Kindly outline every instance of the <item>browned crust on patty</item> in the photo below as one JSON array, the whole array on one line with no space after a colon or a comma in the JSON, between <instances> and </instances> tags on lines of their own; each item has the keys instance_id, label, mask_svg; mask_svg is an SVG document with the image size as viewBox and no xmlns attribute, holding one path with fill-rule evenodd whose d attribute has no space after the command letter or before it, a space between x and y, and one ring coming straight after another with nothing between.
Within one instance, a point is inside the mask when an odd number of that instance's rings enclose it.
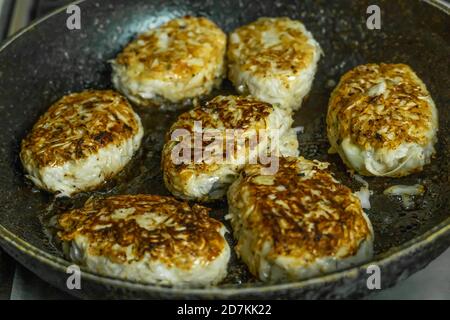
<instances>
[{"instance_id":1,"label":"browned crust on patty","mask_svg":"<svg viewBox=\"0 0 450 320\"><path fill-rule=\"evenodd\" d=\"M223 32L214 22L202 17L195 17L188 16L177 19L173 19L159 27L142 34L125 48L123 52L118 55L116 63L129 67L142 65L144 69L138 72L142 79L163 79L172 81L176 79L189 79L193 77L203 69L206 64L213 63L219 65L219 60L225 55L226 40L226 36ZM159 43L159 36L164 33L170 42L169 47L162 49ZM204 65L197 64L190 64L189 61L194 57L200 59L204 59Z\"/></svg>"},{"instance_id":2,"label":"browned crust on patty","mask_svg":"<svg viewBox=\"0 0 450 320\"><path fill-rule=\"evenodd\" d=\"M171 197L152 195L124 195L98 199L89 199L81 209L75 209L61 215L58 220L60 230L57 235L63 241L74 241L78 236L86 237L89 243L89 254L97 256L103 256L117 263L129 263L147 258L161 261L169 267L177 267L183 269L190 269L194 263L206 264L212 261L222 253L226 243L219 231L224 227L220 222L208 216L210 209L196 204L192 205L177 200ZM150 213L157 213L164 221L152 224L151 228L143 228L135 220L146 216L151 217ZM119 209L134 209L133 213L122 219L113 219L113 213ZM132 246L132 258L127 258L126 251L127 246Z\"/></svg>"},{"instance_id":3,"label":"browned crust on patty","mask_svg":"<svg viewBox=\"0 0 450 320\"><path fill-rule=\"evenodd\" d=\"M284 256L302 258L305 265L312 263L315 259L330 256L336 256L340 258L355 255L361 243L371 237L371 231L364 217L359 199L353 195L350 189L336 181L326 168L328 164L297 158L280 158L279 171L273 176L268 176L261 175L261 165L250 165L245 168L238 183L231 187L228 197L230 205L238 211L239 218L232 218L232 224L236 235L241 231L236 229L245 228L258 239L252 250L261 251L264 244L267 240L273 244L273 248L267 257L269 259ZM239 242L236 250L241 251Z\"/></svg>"},{"instance_id":4,"label":"browned crust on patty","mask_svg":"<svg viewBox=\"0 0 450 320\"><path fill-rule=\"evenodd\" d=\"M288 76L297 75L311 63L313 59L315 50L314 46L308 43L309 38L297 27L297 21L284 17L278 18L261 18L254 22L236 29L231 36L238 36L240 40L239 42L230 41L228 49L228 58L230 62L239 64L243 71L248 71L255 75L271 77L274 70L281 71L288 71L288 73L282 78L287 86L289 82ZM269 45L265 43L263 34L268 31L276 32L279 36L281 41L276 45Z\"/></svg>"},{"instance_id":5,"label":"browned crust on patty","mask_svg":"<svg viewBox=\"0 0 450 320\"><path fill-rule=\"evenodd\" d=\"M266 118L274 109L272 105L258 100L251 97L229 96L218 96L205 104L181 115L172 127L170 133L175 129L184 128L192 131L194 121L202 121L203 128L226 129L242 129L257 128L263 126Z\"/></svg>"},{"instance_id":6,"label":"browned crust on patty","mask_svg":"<svg viewBox=\"0 0 450 320\"><path fill-rule=\"evenodd\" d=\"M358 66L347 73L341 78L340 82L333 92L330 100L327 120L329 128L329 135L337 136L338 141L346 137L351 137L352 142L366 149L370 147L394 149L403 143L416 143L422 145L427 145L432 124L432 108L429 101L431 97L425 86L409 66L402 64L385 64L370 64ZM369 96L368 91L382 81L386 83L386 94Z\"/></svg>"},{"instance_id":7,"label":"browned crust on patty","mask_svg":"<svg viewBox=\"0 0 450 320\"><path fill-rule=\"evenodd\" d=\"M218 129L223 137L223 148L224 154L219 156L226 156L226 139L236 139L234 145L236 154L238 145L237 141L238 137L234 135L227 138L227 129L246 130L258 130L267 128L267 117L274 111L274 107L268 103L262 102L251 97L229 96L217 96L203 106L199 106L188 112L182 114L172 126L166 137L166 144L163 151L163 167L165 172L178 172L189 167L196 170L204 172L217 170L219 164L213 162L208 164L204 162L194 163L194 153L199 152L203 153L211 142L201 138L201 150L196 150L194 143L194 122L200 121L203 129ZM171 152L175 145L182 139L185 143L189 143L180 137L177 141L171 140L172 133L178 129L185 129L190 133L191 141L190 143L192 160L190 164L184 164L175 165L171 160ZM172 171L175 169L168 169L175 166L178 170ZM167 179L171 178L167 175L165 175Z\"/></svg>"},{"instance_id":8,"label":"browned crust on patty","mask_svg":"<svg viewBox=\"0 0 450 320\"><path fill-rule=\"evenodd\" d=\"M80 93L76 93L65 96L50 107L46 113L38 120L29 134L22 142L21 159L31 157L33 162L40 167L61 165L68 161L84 159L96 153L99 149L112 144L119 145L139 132L140 128L140 123L127 100L119 94L113 91L86 90Z\"/></svg>"}]
</instances>

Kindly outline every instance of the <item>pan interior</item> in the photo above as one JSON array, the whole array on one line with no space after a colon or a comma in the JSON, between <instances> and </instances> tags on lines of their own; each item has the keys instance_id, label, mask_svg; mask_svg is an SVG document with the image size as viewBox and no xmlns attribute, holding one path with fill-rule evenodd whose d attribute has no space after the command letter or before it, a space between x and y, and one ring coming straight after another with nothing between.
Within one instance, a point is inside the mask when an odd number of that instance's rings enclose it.
<instances>
[{"instance_id":1,"label":"pan interior","mask_svg":"<svg viewBox=\"0 0 450 320\"><path fill-rule=\"evenodd\" d=\"M302 20L322 46L325 56L321 59L312 91L300 111L295 114L295 126L304 126L304 133L299 135L301 154L308 158L332 162L332 169L341 181L356 191L362 186L351 178L338 156L327 154L329 146L326 138L325 117L329 95L342 74L356 65L372 62L401 63L410 64L427 85L439 109L440 127L436 158L422 173L399 179L381 178L365 178L373 192L371 199L372 208L367 211L375 230L375 248L377 257L391 253L400 245L421 235L448 218L450 186L449 179L449 111L450 65L448 59L450 51L449 20L446 14L421 1L377 1L382 9L381 30L368 30L366 25L368 1L247 1L111 1L105 0L80 2L82 17L82 29L69 31L66 27L67 15L63 11L31 29L15 40L0 52L0 110L2 114L0 121L3 133L0 137L0 191L2 195L0 206L0 224L35 247L56 256L61 256L60 252L50 241L44 226L50 217L56 213L80 205L89 197L96 194L128 194L147 193L167 195L160 168L160 156L166 131L180 113L186 110L187 106L167 105L161 110L135 108L142 118L146 133L142 149L129 166L115 179L107 183L101 191L80 195L72 199L57 199L37 190L25 179L18 157L20 142L40 115L56 100L67 93L89 88L111 88L109 61L138 33L175 17L188 14L209 17L228 32L261 16L286 16ZM383 196L383 190L394 184L411 184L424 184L427 193L413 200L414 204L405 209L401 199ZM234 255L229 265L229 275L221 286L259 285ZM227 210L225 200L212 205L212 215L222 221ZM211 95L234 93L231 84L226 81L221 89Z\"/></svg>"}]
</instances>

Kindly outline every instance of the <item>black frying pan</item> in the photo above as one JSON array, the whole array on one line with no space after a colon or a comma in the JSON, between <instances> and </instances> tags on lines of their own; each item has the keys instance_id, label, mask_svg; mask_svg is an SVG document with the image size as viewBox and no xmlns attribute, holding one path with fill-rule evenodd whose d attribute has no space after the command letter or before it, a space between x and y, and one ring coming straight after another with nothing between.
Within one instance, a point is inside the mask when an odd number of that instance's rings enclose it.
<instances>
[{"instance_id":1,"label":"black frying pan","mask_svg":"<svg viewBox=\"0 0 450 320\"><path fill-rule=\"evenodd\" d=\"M70 263L62 258L61 252L50 243L44 227L48 218L56 212L82 203L90 195L81 195L73 200L55 200L48 194L35 190L25 179L18 157L20 141L50 104L67 93L88 88L111 88L109 61L138 33L174 17L188 14L207 16L228 31L263 16L287 16L301 19L323 47L326 56L321 60L312 92L303 107L296 115L296 124L305 126L305 133L299 136L302 155L331 162L335 173L344 183L357 190L358 186L348 175L339 157L327 155L328 144L324 127L327 102L331 91L343 73L355 65L370 62L398 62L410 64L428 86L439 110L440 126L437 158L421 173L400 179L374 178L367 179L374 194L371 199L372 209L368 212L376 231L375 259L366 265L300 282L265 285L253 279L243 264L234 256L229 267L229 277L218 288L180 289L127 282L83 272L82 290L69 292L82 298L277 298L358 297L370 293L366 285L368 264L376 263L382 270L382 288L387 288L425 266L450 245L449 190L450 152L449 148L450 92L450 25L449 10L442 1L382 0L376 1L382 10L381 30L369 30L366 26L366 9L373 1L285 0L212 0L192 1L170 0L160 1L93 0L78 2L82 15L82 29L69 31L66 27L67 13L61 10L36 23L7 41L0 49L0 186L0 242L3 248L20 262L45 280L66 291L66 268ZM139 110L147 132L143 148L131 165L116 179L108 184L100 193L148 193L165 194L159 164L163 135L182 109L175 107L165 111ZM427 194L415 200L413 208L405 210L398 199L383 197L382 190L394 184L416 184L425 184ZM224 202L213 205L214 216L221 219L227 210ZM232 87L226 82L224 88L214 93L233 92Z\"/></svg>"}]
</instances>

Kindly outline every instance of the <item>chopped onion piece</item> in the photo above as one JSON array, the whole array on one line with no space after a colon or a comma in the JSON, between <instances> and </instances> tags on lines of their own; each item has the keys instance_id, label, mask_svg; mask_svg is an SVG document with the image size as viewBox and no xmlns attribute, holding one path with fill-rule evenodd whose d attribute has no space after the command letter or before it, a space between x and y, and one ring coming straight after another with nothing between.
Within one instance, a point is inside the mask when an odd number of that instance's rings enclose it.
<instances>
[{"instance_id":1,"label":"chopped onion piece","mask_svg":"<svg viewBox=\"0 0 450 320\"><path fill-rule=\"evenodd\" d=\"M414 185L395 185L388 188L382 192L386 195L399 196L413 196L422 195L425 191L424 185L416 184Z\"/></svg>"},{"instance_id":2,"label":"chopped onion piece","mask_svg":"<svg viewBox=\"0 0 450 320\"><path fill-rule=\"evenodd\" d=\"M393 196L400 196L402 201L402 207L407 210L414 208L415 204L412 197L415 196L419 196L424 194L425 190L424 186L419 184L413 185L395 185L388 188L383 192L384 195Z\"/></svg>"},{"instance_id":3,"label":"chopped onion piece","mask_svg":"<svg viewBox=\"0 0 450 320\"><path fill-rule=\"evenodd\" d=\"M296 134L302 134L304 133L304 129L306 129L302 126L297 126L299 127L294 127L293 130L294 130Z\"/></svg>"},{"instance_id":4,"label":"chopped onion piece","mask_svg":"<svg viewBox=\"0 0 450 320\"><path fill-rule=\"evenodd\" d=\"M355 195L360 199L361 205L363 209L371 209L370 198L371 193L369 189L366 187L361 187L361 189L359 191L355 192Z\"/></svg>"}]
</instances>

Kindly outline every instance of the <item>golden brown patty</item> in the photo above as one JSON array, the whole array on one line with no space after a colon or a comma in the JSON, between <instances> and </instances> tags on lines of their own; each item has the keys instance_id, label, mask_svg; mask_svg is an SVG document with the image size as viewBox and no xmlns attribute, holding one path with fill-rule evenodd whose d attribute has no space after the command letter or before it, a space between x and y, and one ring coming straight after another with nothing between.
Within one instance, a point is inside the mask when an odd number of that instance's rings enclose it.
<instances>
[{"instance_id":1,"label":"golden brown patty","mask_svg":"<svg viewBox=\"0 0 450 320\"><path fill-rule=\"evenodd\" d=\"M240 27L231 33L227 53L229 68L228 76L241 94L249 94L263 101L279 105L288 109L298 109L301 105L303 99L309 92L316 72L317 64L321 54L321 48L310 33L300 21L290 19L285 17L279 18L260 18L256 21L244 26Z\"/></svg>"},{"instance_id":2,"label":"golden brown patty","mask_svg":"<svg viewBox=\"0 0 450 320\"><path fill-rule=\"evenodd\" d=\"M348 165L363 174L376 175L401 176L421 169L423 165L429 162L434 150L433 146L436 141L437 121L437 110L426 87L409 66L402 64L369 64L359 66L345 74L331 96L327 120L330 143L335 151L339 152Z\"/></svg>"},{"instance_id":3,"label":"golden brown patty","mask_svg":"<svg viewBox=\"0 0 450 320\"><path fill-rule=\"evenodd\" d=\"M328 164L299 158L280 158L279 171L273 175L261 175L262 165L247 165L240 177L229 189L228 197L230 216L234 234L238 242L236 250L248 265L251 272L263 280L298 279L321 273L338 269L338 261L351 260L365 259L372 254L371 250L373 235L370 224L361 207L359 199L345 186L336 181L327 169ZM366 242L369 246L362 248L361 245ZM360 253L361 248L364 252Z\"/></svg>"},{"instance_id":4,"label":"golden brown patty","mask_svg":"<svg viewBox=\"0 0 450 320\"><path fill-rule=\"evenodd\" d=\"M202 283L201 274L193 275L200 271L209 272L215 261L221 259L223 263L212 271L214 283L224 276L229 255L228 245L223 236L226 230L220 222L209 217L209 208L178 201L171 197L152 195L124 195L98 199L91 199L80 209L72 210L60 216L58 222L59 229L58 236L62 241L72 246L70 254L75 260L79 260L92 269L104 273L112 272L129 279L135 279L149 282L164 281L173 284L187 282ZM209 276L205 273L205 282Z\"/></svg>"},{"instance_id":5,"label":"golden brown patty","mask_svg":"<svg viewBox=\"0 0 450 320\"><path fill-rule=\"evenodd\" d=\"M125 98L114 91L104 91L88 90L83 92L71 94L64 97L51 106L45 114L41 116L29 134L22 142L21 159L32 180L39 186L53 192L60 192L68 195L94 187L110 176L118 172L131 158L133 154L139 147L144 132L139 118Z\"/></svg>"},{"instance_id":6,"label":"golden brown patty","mask_svg":"<svg viewBox=\"0 0 450 320\"><path fill-rule=\"evenodd\" d=\"M251 159L257 158L259 152L267 147L266 141L258 140L258 146L249 147L249 141L251 137L260 137L263 129L269 137L274 137L271 147L276 146L275 136L281 139L280 145L284 136L288 136L293 143L287 145L285 152L291 154L296 154L298 145L295 136L289 135L293 121L290 113L280 108L260 101L251 97L227 96L218 96L203 106L194 109L181 115L168 132L167 141L163 150L162 164L166 186L175 196L185 199L203 201L215 200L224 196L229 185L238 175L241 168ZM207 133L207 129L217 130L221 139L222 152L216 152L209 158L195 162L195 153L205 155L213 142L201 136ZM183 144L189 149L191 157L182 163L178 163L173 159L173 155L178 156L178 148ZM195 145L194 137L198 136L196 124L201 125L200 139L200 144ZM177 130L185 130L189 137L180 136L172 137ZM241 130L240 133L231 134L227 133L227 129ZM248 140L240 144L238 140L244 137ZM235 142L231 147L225 141Z\"/></svg>"},{"instance_id":7,"label":"golden brown patty","mask_svg":"<svg viewBox=\"0 0 450 320\"><path fill-rule=\"evenodd\" d=\"M129 138L139 130L140 123L135 117L132 109L124 97L113 91L96 91L90 90L69 95L64 97L53 105L49 109L38 121L31 132L22 143L22 150L33 153L34 159L40 166L59 165L71 160L77 160L85 158L95 153L101 148L111 144L118 144L124 139Z\"/></svg>"},{"instance_id":8,"label":"golden brown patty","mask_svg":"<svg viewBox=\"0 0 450 320\"><path fill-rule=\"evenodd\" d=\"M123 50L113 62L113 82L118 89L134 102L141 105L147 105L153 102L159 102L160 98L174 102L179 102L185 99L209 93L214 87L220 84L225 74L224 58L226 47L226 36L218 26L208 19L187 16L180 18L174 19L154 29L148 31L140 35Z\"/></svg>"}]
</instances>

